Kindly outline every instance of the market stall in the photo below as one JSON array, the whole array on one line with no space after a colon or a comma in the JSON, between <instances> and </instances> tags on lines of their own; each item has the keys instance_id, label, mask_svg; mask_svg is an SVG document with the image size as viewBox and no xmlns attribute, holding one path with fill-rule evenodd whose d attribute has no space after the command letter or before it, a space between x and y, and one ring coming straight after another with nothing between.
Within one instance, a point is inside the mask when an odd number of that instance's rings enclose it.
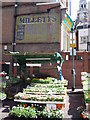
<instances>
[{"instance_id":1,"label":"market stall","mask_svg":"<svg viewBox=\"0 0 90 120\"><path fill-rule=\"evenodd\" d=\"M23 55L19 54L13 54L14 59L16 59L16 62L19 63L20 67L24 74L24 78L26 74L26 64L28 61L32 63L35 63L37 61L39 63L56 62L57 64L56 69L59 68L59 70L58 71L60 76L59 79L51 77L47 77L43 79L44 78L34 78L36 77L31 78L29 83L26 88L23 88L23 90L15 95L14 98L15 98L14 101L20 105L22 109L23 105L24 105L24 109L26 109L26 106L31 107L33 106L35 110L37 118L38 116L41 117L43 117L41 116L51 118L53 117L49 115L52 113L52 110L54 114L53 118L57 117L60 118L60 120L63 116L64 115L59 113L62 113L59 111L63 111L63 110L65 107L67 91L67 87L68 83L62 76L61 72L61 68L63 63L63 59L60 54L56 52L57 53L51 54L30 54L32 55L26 54ZM13 107L11 111L10 109L10 115L15 117L16 113L12 115ZM43 109L41 111L37 112L37 108L39 111L40 107L41 105ZM42 115L38 115L38 113L42 113L44 110L44 116ZM56 115L56 111L58 111L59 115L59 117ZM18 109L16 106L16 110ZM50 114L47 113L49 113L50 111ZM37 107L38 105L38 109ZM49 112L48 111L49 109Z\"/></svg>"},{"instance_id":2,"label":"market stall","mask_svg":"<svg viewBox=\"0 0 90 120\"><path fill-rule=\"evenodd\" d=\"M90 119L90 73L84 72L81 73L81 78L83 87L84 99L84 106L79 107L78 109L80 113L81 117L85 118Z\"/></svg>"},{"instance_id":3,"label":"market stall","mask_svg":"<svg viewBox=\"0 0 90 120\"><path fill-rule=\"evenodd\" d=\"M68 84L66 80L63 81L57 80L57 82L52 81L56 78L47 77L49 78L43 79L42 80L42 81L40 79L36 80L38 81L36 84L35 80L36 82L35 77L32 81L32 83L25 88L24 88L22 92L19 92L19 93L15 95L15 97L14 101L18 103L22 106L24 105L28 106L32 106L32 104L35 108L36 109L37 109L37 105L39 110L41 105L43 109L40 111L39 111L40 113L44 111L46 111L44 118L46 116L49 118L49 117L52 118L49 115L47 116L48 112L47 110L49 110L49 112L53 111L53 112L57 111L61 113L59 113L60 116L62 116L62 117L59 118L61 119L63 116L63 108L64 110L66 102L67 89L66 84ZM38 113L36 113L37 115L38 117ZM56 117L56 113L55 116L52 117ZM50 82L49 84L47 83ZM62 115L61 115L60 114L62 113ZM40 84L40 80L41 82ZM43 81L43 84L42 82ZM41 116L42 118L42 115Z\"/></svg>"}]
</instances>

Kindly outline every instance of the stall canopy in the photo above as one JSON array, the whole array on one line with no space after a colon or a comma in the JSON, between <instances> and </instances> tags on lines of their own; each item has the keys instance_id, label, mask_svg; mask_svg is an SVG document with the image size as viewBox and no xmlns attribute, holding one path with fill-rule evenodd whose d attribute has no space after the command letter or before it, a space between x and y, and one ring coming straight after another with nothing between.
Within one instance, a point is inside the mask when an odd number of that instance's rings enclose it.
<instances>
[{"instance_id":1,"label":"stall canopy","mask_svg":"<svg viewBox=\"0 0 90 120\"><path fill-rule=\"evenodd\" d=\"M61 64L63 62L63 58L62 57L58 52L52 53L50 53L46 54L48 53L39 54L41 53L37 54L38 53L34 54L36 53L32 54L27 53L21 54L16 52L12 52L9 54L13 56L13 58L16 58L18 64L19 62L21 65L22 62L29 63L27 62L32 63L37 63L35 62L40 63L53 62L58 62L56 63Z\"/></svg>"}]
</instances>

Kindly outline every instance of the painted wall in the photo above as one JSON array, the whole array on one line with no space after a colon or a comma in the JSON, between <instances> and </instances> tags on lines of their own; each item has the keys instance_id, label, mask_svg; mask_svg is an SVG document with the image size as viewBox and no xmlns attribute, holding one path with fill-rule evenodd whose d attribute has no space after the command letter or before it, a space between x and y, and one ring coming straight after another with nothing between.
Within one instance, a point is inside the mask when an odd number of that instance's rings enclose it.
<instances>
[{"instance_id":1,"label":"painted wall","mask_svg":"<svg viewBox=\"0 0 90 120\"><path fill-rule=\"evenodd\" d=\"M41 14L35 14L29 15L19 16L17 17L16 32L16 42L19 43L38 43L43 42L43 43L47 42L51 43L52 42L59 42L59 29L60 31L59 24L60 22L58 13L45 13Z\"/></svg>"}]
</instances>

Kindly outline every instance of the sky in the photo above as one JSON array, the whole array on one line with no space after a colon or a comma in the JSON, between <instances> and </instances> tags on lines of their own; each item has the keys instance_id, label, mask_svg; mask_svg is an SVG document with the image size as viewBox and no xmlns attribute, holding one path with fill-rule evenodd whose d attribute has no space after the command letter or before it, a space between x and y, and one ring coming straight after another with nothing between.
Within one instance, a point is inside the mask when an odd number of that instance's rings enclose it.
<instances>
[{"instance_id":1,"label":"sky","mask_svg":"<svg viewBox=\"0 0 90 120\"><path fill-rule=\"evenodd\" d=\"M72 20L75 20L77 15L77 11L79 10L79 0L71 0L71 16ZM87 4L90 0L86 0L87 2Z\"/></svg>"}]
</instances>

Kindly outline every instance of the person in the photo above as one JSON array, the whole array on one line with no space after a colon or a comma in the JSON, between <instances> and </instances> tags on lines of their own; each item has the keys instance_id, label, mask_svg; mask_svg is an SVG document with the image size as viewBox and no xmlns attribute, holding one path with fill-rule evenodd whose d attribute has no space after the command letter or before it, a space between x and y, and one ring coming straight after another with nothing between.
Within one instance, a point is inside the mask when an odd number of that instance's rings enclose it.
<instances>
[{"instance_id":1,"label":"person","mask_svg":"<svg viewBox=\"0 0 90 120\"><path fill-rule=\"evenodd\" d=\"M61 55L59 54L61 53L55 52L55 55L54 55L57 61L57 63L62 69L62 65L64 61Z\"/></svg>"},{"instance_id":2,"label":"person","mask_svg":"<svg viewBox=\"0 0 90 120\"><path fill-rule=\"evenodd\" d=\"M57 60L57 65L58 63L57 68L60 76L60 80L62 80L62 65L64 61L61 55L57 52L56 51L55 56Z\"/></svg>"},{"instance_id":3,"label":"person","mask_svg":"<svg viewBox=\"0 0 90 120\"><path fill-rule=\"evenodd\" d=\"M62 71L60 66L57 66L58 71L60 76L60 80L62 80Z\"/></svg>"}]
</instances>

